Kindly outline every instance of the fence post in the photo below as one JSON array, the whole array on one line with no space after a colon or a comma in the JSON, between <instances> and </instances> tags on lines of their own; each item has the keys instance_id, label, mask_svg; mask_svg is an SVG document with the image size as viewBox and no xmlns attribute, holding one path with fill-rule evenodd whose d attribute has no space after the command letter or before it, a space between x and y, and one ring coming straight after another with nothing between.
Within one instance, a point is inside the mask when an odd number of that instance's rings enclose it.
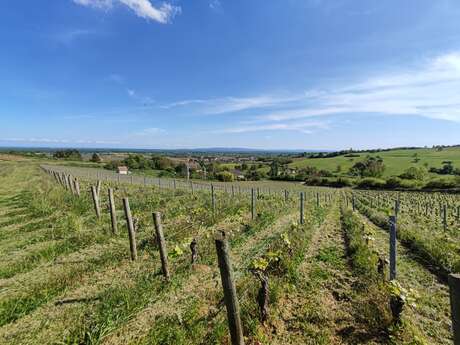
<instances>
[{"instance_id":1,"label":"fence post","mask_svg":"<svg viewBox=\"0 0 460 345\"><path fill-rule=\"evenodd\" d=\"M76 193L74 189L74 185L73 182L72 177L71 175L67 175L67 178L68 182L67 182L70 188L70 190L72 194L72 195L76 195Z\"/></svg>"},{"instance_id":2,"label":"fence post","mask_svg":"<svg viewBox=\"0 0 460 345\"><path fill-rule=\"evenodd\" d=\"M132 217L128 198L123 198L123 203L125 215L126 218L128 231L130 247L131 258L133 261L137 260L137 251L135 233Z\"/></svg>"},{"instance_id":3,"label":"fence post","mask_svg":"<svg viewBox=\"0 0 460 345\"><path fill-rule=\"evenodd\" d=\"M113 190L114 189L110 188L108 189L109 201L109 209L111 218L112 232L114 234L118 233L117 232L117 221L115 205Z\"/></svg>"},{"instance_id":4,"label":"fence post","mask_svg":"<svg viewBox=\"0 0 460 345\"><path fill-rule=\"evenodd\" d=\"M352 210L355 211L356 210L355 199L354 194L352 197Z\"/></svg>"},{"instance_id":5,"label":"fence post","mask_svg":"<svg viewBox=\"0 0 460 345\"><path fill-rule=\"evenodd\" d=\"M75 190L78 197L80 197L81 193L80 192L80 187L79 182L77 178L75 178L74 181Z\"/></svg>"},{"instance_id":6,"label":"fence post","mask_svg":"<svg viewBox=\"0 0 460 345\"><path fill-rule=\"evenodd\" d=\"M225 237L225 233L222 233L220 238L216 238L215 242L222 283L229 327L232 345L244 345L244 341L238 301L236 293L235 282L234 283L233 271L228 251L228 243Z\"/></svg>"},{"instance_id":7,"label":"fence post","mask_svg":"<svg viewBox=\"0 0 460 345\"><path fill-rule=\"evenodd\" d=\"M396 230L397 232L396 225L396 216L390 216L389 220L390 230L390 280L392 280L396 279L396 272L397 274L396 265Z\"/></svg>"},{"instance_id":8,"label":"fence post","mask_svg":"<svg viewBox=\"0 0 460 345\"><path fill-rule=\"evenodd\" d=\"M448 283L450 291L451 316L452 322L452 327L454 339L454 345L460 345L460 274L450 274L448 278Z\"/></svg>"},{"instance_id":9,"label":"fence post","mask_svg":"<svg viewBox=\"0 0 460 345\"><path fill-rule=\"evenodd\" d=\"M443 224L444 230L447 230L447 206L445 205L443 205Z\"/></svg>"},{"instance_id":10,"label":"fence post","mask_svg":"<svg viewBox=\"0 0 460 345\"><path fill-rule=\"evenodd\" d=\"M317 203L317 207L321 206L320 205L320 200L319 193L316 194Z\"/></svg>"},{"instance_id":11,"label":"fence post","mask_svg":"<svg viewBox=\"0 0 460 345\"><path fill-rule=\"evenodd\" d=\"M253 187L251 190L251 219L254 220L255 218L255 206L256 208L255 201L255 191Z\"/></svg>"},{"instance_id":12,"label":"fence post","mask_svg":"<svg viewBox=\"0 0 460 345\"><path fill-rule=\"evenodd\" d=\"M165 276L166 280L170 280L170 275L168 267L168 260L166 246L163 231L161 220L161 213L159 212L154 212L153 215L154 223L156 234L157 239L160 251L160 255L163 275Z\"/></svg>"},{"instance_id":13,"label":"fence post","mask_svg":"<svg viewBox=\"0 0 460 345\"><path fill-rule=\"evenodd\" d=\"M214 187L211 183L211 202L212 210L214 213L215 209L215 194Z\"/></svg>"},{"instance_id":14,"label":"fence post","mask_svg":"<svg viewBox=\"0 0 460 345\"><path fill-rule=\"evenodd\" d=\"M300 192L300 224L304 224L304 193L302 192Z\"/></svg>"},{"instance_id":15,"label":"fence post","mask_svg":"<svg viewBox=\"0 0 460 345\"><path fill-rule=\"evenodd\" d=\"M97 196L99 197L100 195L101 183L102 185L101 180L98 180L97 183L96 188Z\"/></svg>"},{"instance_id":16,"label":"fence post","mask_svg":"<svg viewBox=\"0 0 460 345\"><path fill-rule=\"evenodd\" d=\"M101 215L101 213L100 208L98 195L96 191L96 187L95 186L91 186L91 192L94 206L97 218L100 219Z\"/></svg>"},{"instance_id":17,"label":"fence post","mask_svg":"<svg viewBox=\"0 0 460 345\"><path fill-rule=\"evenodd\" d=\"M284 190L284 197L286 203L288 200L288 191L286 190Z\"/></svg>"}]
</instances>

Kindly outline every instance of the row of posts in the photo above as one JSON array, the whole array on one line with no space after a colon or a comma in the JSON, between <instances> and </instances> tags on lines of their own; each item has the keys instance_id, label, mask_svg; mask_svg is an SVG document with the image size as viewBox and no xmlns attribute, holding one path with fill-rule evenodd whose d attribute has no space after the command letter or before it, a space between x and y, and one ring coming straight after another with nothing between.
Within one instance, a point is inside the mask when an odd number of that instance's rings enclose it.
<instances>
[{"instance_id":1,"label":"row of posts","mask_svg":"<svg viewBox=\"0 0 460 345\"><path fill-rule=\"evenodd\" d=\"M460 345L460 274L448 274L448 283L450 294L451 315L452 321L452 327L455 345ZM397 218L400 208L400 203L398 198L395 202L395 215L389 217L389 244L390 242L389 251L389 276L390 280L395 280L397 276ZM352 203L353 211L355 211L355 197L352 195ZM446 227L446 207L444 204L444 223Z\"/></svg>"}]
</instances>

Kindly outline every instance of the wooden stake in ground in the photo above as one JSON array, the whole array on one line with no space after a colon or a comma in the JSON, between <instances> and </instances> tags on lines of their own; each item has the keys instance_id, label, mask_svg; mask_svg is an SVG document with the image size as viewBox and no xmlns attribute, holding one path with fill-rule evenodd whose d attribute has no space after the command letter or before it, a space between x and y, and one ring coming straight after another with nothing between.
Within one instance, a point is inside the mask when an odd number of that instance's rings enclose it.
<instances>
[{"instance_id":1,"label":"wooden stake in ground","mask_svg":"<svg viewBox=\"0 0 460 345\"><path fill-rule=\"evenodd\" d=\"M222 232L221 236L215 240L216 248L224 295L224 299L226 307L231 340L232 345L244 345L244 341L240 316L239 305L237 297L232 268L229 255L228 243L225 237L225 233Z\"/></svg>"},{"instance_id":2,"label":"wooden stake in ground","mask_svg":"<svg viewBox=\"0 0 460 345\"><path fill-rule=\"evenodd\" d=\"M78 197L80 197L81 193L80 192L80 187L79 182L77 178L75 178L74 181L75 190Z\"/></svg>"},{"instance_id":3,"label":"wooden stake in ground","mask_svg":"<svg viewBox=\"0 0 460 345\"><path fill-rule=\"evenodd\" d=\"M123 203L125 215L126 218L128 231L129 239L130 246L131 258L133 261L137 260L137 250L135 234L134 226L132 217L130 209L129 202L128 198L123 198Z\"/></svg>"},{"instance_id":4,"label":"wooden stake in ground","mask_svg":"<svg viewBox=\"0 0 460 345\"><path fill-rule=\"evenodd\" d=\"M102 184L101 180L98 180L97 183L96 188L97 196L100 197L101 184Z\"/></svg>"},{"instance_id":5,"label":"wooden stake in ground","mask_svg":"<svg viewBox=\"0 0 460 345\"><path fill-rule=\"evenodd\" d=\"M390 230L390 280L392 280L396 279L396 226L396 216L390 216L389 220Z\"/></svg>"},{"instance_id":6,"label":"wooden stake in ground","mask_svg":"<svg viewBox=\"0 0 460 345\"><path fill-rule=\"evenodd\" d=\"M253 187L251 190L251 217L253 221L255 218L255 211L256 213L255 207L256 209L255 200L255 191Z\"/></svg>"},{"instance_id":7,"label":"wooden stake in ground","mask_svg":"<svg viewBox=\"0 0 460 345\"><path fill-rule=\"evenodd\" d=\"M95 186L91 186L91 192L94 206L97 218L100 219L101 215L100 207L99 202L98 193L97 195L96 187Z\"/></svg>"},{"instance_id":8,"label":"wooden stake in ground","mask_svg":"<svg viewBox=\"0 0 460 345\"><path fill-rule=\"evenodd\" d=\"M191 264L193 265L197 262L198 256L197 245L197 241L195 237L190 244L191 254Z\"/></svg>"},{"instance_id":9,"label":"wooden stake in ground","mask_svg":"<svg viewBox=\"0 0 460 345\"><path fill-rule=\"evenodd\" d=\"M302 192L300 192L300 224L304 224L304 193Z\"/></svg>"},{"instance_id":10,"label":"wooden stake in ground","mask_svg":"<svg viewBox=\"0 0 460 345\"><path fill-rule=\"evenodd\" d=\"M111 188L108 189L109 203L109 208L111 219L112 233L115 234L117 233L117 220L116 213L114 196L113 189Z\"/></svg>"},{"instance_id":11,"label":"wooden stake in ground","mask_svg":"<svg viewBox=\"0 0 460 345\"><path fill-rule=\"evenodd\" d=\"M164 276L168 280L170 279L170 275L168 267L168 260L166 246L163 231L161 220L161 213L156 211L153 215L154 222L156 234L157 239L160 251L160 255L162 267L162 271Z\"/></svg>"},{"instance_id":12,"label":"wooden stake in ground","mask_svg":"<svg viewBox=\"0 0 460 345\"><path fill-rule=\"evenodd\" d=\"M450 291L451 314L452 322L452 326L454 338L454 345L460 345L460 274L453 274L449 275L448 280Z\"/></svg>"},{"instance_id":13,"label":"wooden stake in ground","mask_svg":"<svg viewBox=\"0 0 460 345\"><path fill-rule=\"evenodd\" d=\"M214 187L215 186L211 185L211 201L212 211L215 212L215 194Z\"/></svg>"}]
</instances>

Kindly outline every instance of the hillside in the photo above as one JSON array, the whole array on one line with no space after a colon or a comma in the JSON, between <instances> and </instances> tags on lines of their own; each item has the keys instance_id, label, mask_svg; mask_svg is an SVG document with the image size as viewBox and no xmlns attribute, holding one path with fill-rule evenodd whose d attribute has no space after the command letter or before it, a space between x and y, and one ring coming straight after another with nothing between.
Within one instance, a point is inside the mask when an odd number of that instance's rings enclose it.
<instances>
[{"instance_id":1,"label":"hillside","mask_svg":"<svg viewBox=\"0 0 460 345\"><path fill-rule=\"evenodd\" d=\"M346 157L345 155L329 158L299 158L289 165L292 168L304 168L308 166L328 170L335 173L338 171L337 167L341 166L341 174L345 175L352 166L357 162L363 159L368 155L374 156L379 156L384 160L385 168L384 177L396 176L402 173L407 169L411 167L421 167L425 166L432 167L441 168L444 161L451 161L454 167L460 167L460 147L445 148L441 151L429 148L401 150L393 150L376 153L363 152L359 153L359 157ZM419 160L416 164L414 160L416 155Z\"/></svg>"}]
</instances>

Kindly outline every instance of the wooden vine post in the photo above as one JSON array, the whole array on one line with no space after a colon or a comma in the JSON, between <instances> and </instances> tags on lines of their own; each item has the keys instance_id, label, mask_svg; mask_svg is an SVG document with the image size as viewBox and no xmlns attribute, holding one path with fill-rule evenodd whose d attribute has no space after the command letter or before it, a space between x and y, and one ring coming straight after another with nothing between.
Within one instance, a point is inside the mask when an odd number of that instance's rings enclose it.
<instances>
[{"instance_id":1,"label":"wooden vine post","mask_svg":"<svg viewBox=\"0 0 460 345\"><path fill-rule=\"evenodd\" d=\"M450 291L451 316L452 322L452 327L454 339L454 345L460 345L460 274L450 274L448 278L448 283Z\"/></svg>"},{"instance_id":2,"label":"wooden vine post","mask_svg":"<svg viewBox=\"0 0 460 345\"><path fill-rule=\"evenodd\" d=\"M101 180L99 180L97 181L96 190L98 198L100 196L100 192L102 183Z\"/></svg>"},{"instance_id":3,"label":"wooden vine post","mask_svg":"<svg viewBox=\"0 0 460 345\"><path fill-rule=\"evenodd\" d=\"M128 198L123 198L123 203L125 215L127 223L128 232L130 248L131 258L133 261L137 260L137 248L136 244L135 231L132 217Z\"/></svg>"},{"instance_id":4,"label":"wooden vine post","mask_svg":"<svg viewBox=\"0 0 460 345\"><path fill-rule=\"evenodd\" d=\"M114 234L116 234L118 230L117 227L117 221L115 203L113 189L111 188L108 189L109 203L109 210L111 218L111 222L112 232Z\"/></svg>"},{"instance_id":5,"label":"wooden vine post","mask_svg":"<svg viewBox=\"0 0 460 345\"><path fill-rule=\"evenodd\" d=\"M302 192L300 192L300 224L304 224L304 193Z\"/></svg>"},{"instance_id":6,"label":"wooden vine post","mask_svg":"<svg viewBox=\"0 0 460 345\"><path fill-rule=\"evenodd\" d=\"M389 220L390 230L390 280L392 280L396 279L396 272L397 274L396 265L396 230L396 216L390 216Z\"/></svg>"},{"instance_id":7,"label":"wooden vine post","mask_svg":"<svg viewBox=\"0 0 460 345\"><path fill-rule=\"evenodd\" d=\"M159 212L154 212L153 215L155 229L156 233L156 237L158 242L160 253L161 262L162 268L162 272L165 278L166 278L169 282L170 276L168 265L168 259L166 247L161 220L161 213Z\"/></svg>"},{"instance_id":8,"label":"wooden vine post","mask_svg":"<svg viewBox=\"0 0 460 345\"><path fill-rule=\"evenodd\" d=\"M284 199L286 203L288 200L288 191L286 190L284 190Z\"/></svg>"},{"instance_id":9,"label":"wooden vine post","mask_svg":"<svg viewBox=\"0 0 460 345\"><path fill-rule=\"evenodd\" d=\"M443 219L443 226L444 230L447 230L448 225L447 218L447 206L445 205L443 205L443 213L442 211Z\"/></svg>"},{"instance_id":10,"label":"wooden vine post","mask_svg":"<svg viewBox=\"0 0 460 345\"><path fill-rule=\"evenodd\" d=\"M101 214L99 202L99 198L97 193L96 188L95 186L91 186L91 192L94 206L96 215L99 220L101 218Z\"/></svg>"},{"instance_id":11,"label":"wooden vine post","mask_svg":"<svg viewBox=\"0 0 460 345\"><path fill-rule=\"evenodd\" d=\"M74 181L75 190L78 197L80 197L80 195L81 195L79 182L77 178L75 178Z\"/></svg>"},{"instance_id":12,"label":"wooden vine post","mask_svg":"<svg viewBox=\"0 0 460 345\"><path fill-rule=\"evenodd\" d=\"M219 267L224 295L224 299L226 307L230 334L231 338L231 345L244 345L244 341L242 325L240 317L239 303L238 302L232 267L229 255L229 245L224 232L219 236L215 241Z\"/></svg>"},{"instance_id":13,"label":"wooden vine post","mask_svg":"<svg viewBox=\"0 0 460 345\"><path fill-rule=\"evenodd\" d=\"M215 205L216 207L215 200L215 194L214 185L211 184L211 203L212 211L215 212Z\"/></svg>"},{"instance_id":14,"label":"wooden vine post","mask_svg":"<svg viewBox=\"0 0 460 345\"><path fill-rule=\"evenodd\" d=\"M255 200L256 196L255 195L255 191L253 187L251 190L251 219L254 220L255 218L255 211L256 213L255 207L256 209Z\"/></svg>"}]
</instances>

